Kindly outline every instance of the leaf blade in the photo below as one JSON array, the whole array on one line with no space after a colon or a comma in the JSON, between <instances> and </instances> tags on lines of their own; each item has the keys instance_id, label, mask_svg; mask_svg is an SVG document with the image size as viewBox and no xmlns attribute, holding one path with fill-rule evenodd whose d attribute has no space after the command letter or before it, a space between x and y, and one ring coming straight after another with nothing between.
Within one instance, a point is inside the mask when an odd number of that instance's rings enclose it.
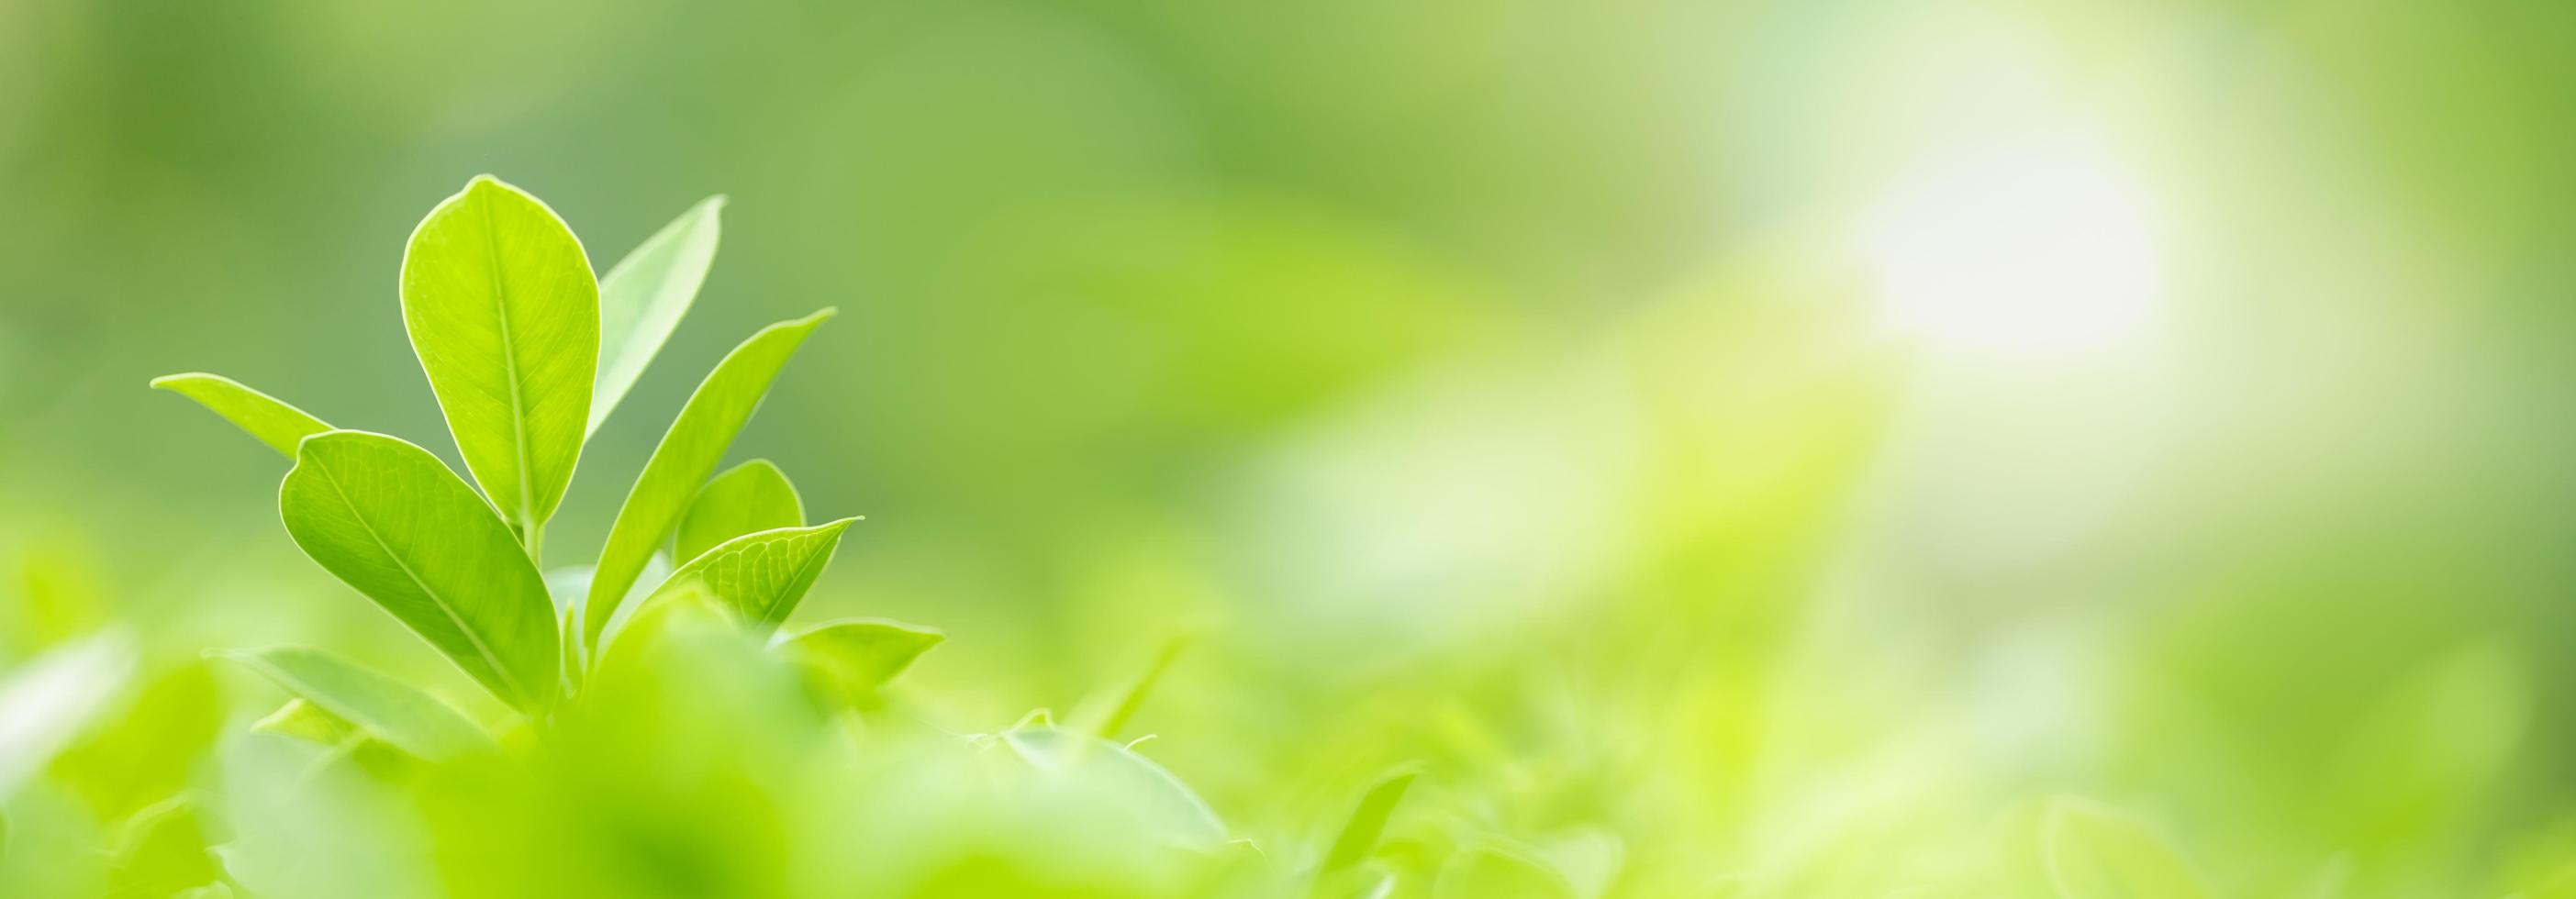
<instances>
[{"instance_id":1,"label":"leaf blade","mask_svg":"<svg viewBox=\"0 0 2576 899\"><path fill-rule=\"evenodd\" d=\"M1331 844L1321 865L1322 874L1329 875L1354 867L1366 859L1375 850L1394 811L1419 774L1419 768L1407 765L1383 775L1364 792L1344 826Z\"/></svg>"},{"instance_id":2,"label":"leaf blade","mask_svg":"<svg viewBox=\"0 0 2576 899\"><path fill-rule=\"evenodd\" d=\"M772 324L745 340L724 358L693 393L646 464L619 511L604 546L584 606L585 643L593 646L657 546L672 532L687 503L707 479L780 370L810 333L837 311L828 307L805 317Z\"/></svg>"},{"instance_id":3,"label":"leaf blade","mask_svg":"<svg viewBox=\"0 0 2576 899\"><path fill-rule=\"evenodd\" d=\"M294 406L228 378L206 373L191 372L163 376L150 381L150 388L176 393L195 401L291 460L302 437L334 429L330 425Z\"/></svg>"},{"instance_id":4,"label":"leaf blade","mask_svg":"<svg viewBox=\"0 0 2576 899\"><path fill-rule=\"evenodd\" d=\"M522 537L549 519L567 488L584 440L599 347L599 288L579 241L555 213L528 193L483 174L433 209L413 231L402 262L399 293L407 332L470 473Z\"/></svg>"},{"instance_id":5,"label":"leaf blade","mask_svg":"<svg viewBox=\"0 0 2576 899\"><path fill-rule=\"evenodd\" d=\"M781 528L737 537L718 546L677 569L654 596L685 589L703 589L721 605L762 630L776 627L794 608L831 559L846 528L859 519L845 518L810 527Z\"/></svg>"},{"instance_id":6,"label":"leaf blade","mask_svg":"<svg viewBox=\"0 0 2576 899\"><path fill-rule=\"evenodd\" d=\"M710 268L720 239L721 211L727 199L720 194L701 201L639 245L610 269L599 281L601 354L585 433L595 433L633 385L690 308Z\"/></svg>"},{"instance_id":7,"label":"leaf blade","mask_svg":"<svg viewBox=\"0 0 2576 899\"><path fill-rule=\"evenodd\" d=\"M370 432L338 430L306 438L280 492L281 515L293 540L316 562L411 628L501 698L524 710L548 704L556 694L558 659L552 612L541 577L498 517L461 479L425 450L396 438Z\"/></svg>"},{"instance_id":8,"label":"leaf blade","mask_svg":"<svg viewBox=\"0 0 2576 899\"><path fill-rule=\"evenodd\" d=\"M392 677L321 650L297 646L282 646L252 651L218 651L212 654L256 671L316 708L376 739L429 761L444 760L492 748L490 737L460 713L435 698Z\"/></svg>"},{"instance_id":9,"label":"leaf blade","mask_svg":"<svg viewBox=\"0 0 2576 899\"><path fill-rule=\"evenodd\" d=\"M805 668L810 676L844 701L853 701L873 695L911 665L917 658L946 639L941 631L880 619L847 619L823 623L781 640L777 647Z\"/></svg>"},{"instance_id":10,"label":"leaf blade","mask_svg":"<svg viewBox=\"0 0 2576 899\"><path fill-rule=\"evenodd\" d=\"M805 524L801 500L792 484L774 464L764 459L753 459L717 475L700 490L684 512L676 530L674 558L693 560L718 544L746 534Z\"/></svg>"}]
</instances>

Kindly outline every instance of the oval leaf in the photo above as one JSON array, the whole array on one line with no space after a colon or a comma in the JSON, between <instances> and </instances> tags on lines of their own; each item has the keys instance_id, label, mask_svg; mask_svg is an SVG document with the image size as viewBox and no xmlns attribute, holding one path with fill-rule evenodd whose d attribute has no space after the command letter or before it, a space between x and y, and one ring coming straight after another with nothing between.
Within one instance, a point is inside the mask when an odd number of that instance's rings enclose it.
<instances>
[{"instance_id":1,"label":"oval leaf","mask_svg":"<svg viewBox=\"0 0 2576 899\"><path fill-rule=\"evenodd\" d=\"M922 654L946 639L940 631L878 619L851 619L822 624L781 641L780 649L804 668L810 677L828 693L845 702L860 700L876 693Z\"/></svg>"},{"instance_id":2,"label":"oval leaf","mask_svg":"<svg viewBox=\"0 0 2576 899\"><path fill-rule=\"evenodd\" d=\"M306 647L285 646L255 651L220 652L216 654L259 672L291 693L374 738L419 757L435 761L491 748L492 744L484 732L448 705L398 680L323 651Z\"/></svg>"},{"instance_id":3,"label":"oval leaf","mask_svg":"<svg viewBox=\"0 0 2576 899\"><path fill-rule=\"evenodd\" d=\"M769 325L730 352L695 390L648 461L614 520L583 606L586 643L593 646L657 546L670 535L689 500L705 482L784 364L812 331L837 311L828 307L803 318Z\"/></svg>"},{"instance_id":4,"label":"oval leaf","mask_svg":"<svg viewBox=\"0 0 2576 899\"><path fill-rule=\"evenodd\" d=\"M585 436L599 348L599 292L582 247L564 222L533 196L487 176L480 176L431 211L412 234L401 268L400 295L406 329L469 470L523 538L550 518L569 483Z\"/></svg>"},{"instance_id":5,"label":"oval leaf","mask_svg":"<svg viewBox=\"0 0 2576 899\"><path fill-rule=\"evenodd\" d=\"M846 518L811 527L783 528L746 535L725 542L677 569L654 596L690 589L703 590L721 606L764 631L774 627L789 614L827 565L845 529L858 519Z\"/></svg>"},{"instance_id":6,"label":"oval leaf","mask_svg":"<svg viewBox=\"0 0 2576 899\"><path fill-rule=\"evenodd\" d=\"M443 464L421 448L387 435L341 430L306 438L281 489L280 509L291 538L316 562L391 613L500 697L525 710L544 706L556 694L558 652L550 602L540 575L492 510Z\"/></svg>"},{"instance_id":7,"label":"oval leaf","mask_svg":"<svg viewBox=\"0 0 2576 899\"><path fill-rule=\"evenodd\" d=\"M2062 899L2205 899L2209 896L2180 855L2146 824L2102 806L2080 800L2060 799L2051 804L2041 825L2042 852L2052 885Z\"/></svg>"},{"instance_id":8,"label":"oval leaf","mask_svg":"<svg viewBox=\"0 0 2576 899\"><path fill-rule=\"evenodd\" d=\"M290 459L294 458L298 443L306 436L332 430L331 426L291 405L225 377L202 373L184 373L160 377L149 382L152 388L174 392L194 400Z\"/></svg>"},{"instance_id":9,"label":"oval leaf","mask_svg":"<svg viewBox=\"0 0 2576 899\"><path fill-rule=\"evenodd\" d=\"M755 459L716 475L692 500L678 525L674 558L694 559L722 542L754 532L804 525L802 502L791 483L775 465L764 459Z\"/></svg>"},{"instance_id":10,"label":"oval leaf","mask_svg":"<svg viewBox=\"0 0 2576 899\"><path fill-rule=\"evenodd\" d=\"M609 270L599 283L601 356L585 433L595 432L622 399L688 311L714 259L720 232L720 212L726 198L717 195L700 202L648 239Z\"/></svg>"}]
</instances>

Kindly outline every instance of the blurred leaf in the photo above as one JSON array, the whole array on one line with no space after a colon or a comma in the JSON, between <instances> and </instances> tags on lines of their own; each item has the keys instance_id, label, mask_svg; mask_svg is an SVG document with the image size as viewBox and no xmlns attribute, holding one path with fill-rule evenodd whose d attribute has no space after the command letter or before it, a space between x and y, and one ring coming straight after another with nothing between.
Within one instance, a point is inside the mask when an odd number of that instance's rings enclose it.
<instances>
[{"instance_id":1,"label":"blurred leaf","mask_svg":"<svg viewBox=\"0 0 2576 899\"><path fill-rule=\"evenodd\" d=\"M1491 839L1453 854L1439 871L1432 895L1440 899L1518 899L1522 897L1562 897L1570 899L1578 894L1572 884L1533 852L1495 840Z\"/></svg>"},{"instance_id":2,"label":"blurred leaf","mask_svg":"<svg viewBox=\"0 0 2576 899\"><path fill-rule=\"evenodd\" d=\"M558 649L551 604L539 573L492 510L434 456L397 438L360 431L334 431L306 439L281 489L280 510L293 540L319 564L401 620L500 697L525 711L551 703L558 689Z\"/></svg>"},{"instance_id":3,"label":"blurred leaf","mask_svg":"<svg viewBox=\"0 0 2576 899\"><path fill-rule=\"evenodd\" d=\"M172 669L147 684L123 715L70 748L53 765L53 775L82 796L101 820L118 820L147 805L173 797L189 785L195 767L222 727L224 709L210 671L202 664L192 662Z\"/></svg>"},{"instance_id":4,"label":"blurred leaf","mask_svg":"<svg viewBox=\"0 0 2576 899\"><path fill-rule=\"evenodd\" d=\"M644 370L690 308L712 262L718 243L723 195L701 201L634 249L599 281L601 356L585 434L596 432Z\"/></svg>"},{"instance_id":5,"label":"blurred leaf","mask_svg":"<svg viewBox=\"0 0 2576 899\"><path fill-rule=\"evenodd\" d=\"M85 542L61 533L34 538L21 544L24 553L20 601L16 609L19 615L12 641L22 650L35 651L96 630L109 617L107 593L100 580L100 568Z\"/></svg>"},{"instance_id":6,"label":"blurred leaf","mask_svg":"<svg viewBox=\"0 0 2576 899\"><path fill-rule=\"evenodd\" d=\"M1161 678L1194 639L1188 634L1168 639L1144 670L1138 674L1120 694L1116 704L1099 713L1080 716L1092 720L1081 729L1103 738L1116 738L1151 694Z\"/></svg>"},{"instance_id":7,"label":"blurred leaf","mask_svg":"<svg viewBox=\"0 0 2576 899\"><path fill-rule=\"evenodd\" d=\"M700 589L762 633L774 628L788 616L829 563L844 531L857 518L846 518L810 527L783 528L741 536L725 542L677 569L654 596L658 598L669 591Z\"/></svg>"},{"instance_id":8,"label":"blurred leaf","mask_svg":"<svg viewBox=\"0 0 2576 899\"><path fill-rule=\"evenodd\" d=\"M940 631L878 619L852 619L824 623L782 640L778 648L797 661L817 683L842 702L855 701L874 694L928 650L946 639Z\"/></svg>"},{"instance_id":9,"label":"blurred leaf","mask_svg":"<svg viewBox=\"0 0 2576 899\"><path fill-rule=\"evenodd\" d=\"M292 693L375 738L426 760L445 760L492 748L489 736L455 710L414 687L321 650L306 647L284 646L255 651L219 651L215 654L258 671Z\"/></svg>"},{"instance_id":10,"label":"blurred leaf","mask_svg":"<svg viewBox=\"0 0 2576 899\"><path fill-rule=\"evenodd\" d=\"M1341 830L1330 845L1320 868L1327 875L1353 867L1366 860L1374 850L1391 816L1420 773L1417 767L1406 765L1382 776L1364 792Z\"/></svg>"},{"instance_id":11,"label":"blurred leaf","mask_svg":"<svg viewBox=\"0 0 2576 899\"><path fill-rule=\"evenodd\" d=\"M291 405L225 377L202 373L183 373L160 377L149 382L152 389L167 390L191 398L292 460L298 443L306 436L331 430L331 426Z\"/></svg>"},{"instance_id":12,"label":"blurred leaf","mask_svg":"<svg viewBox=\"0 0 2576 899\"><path fill-rule=\"evenodd\" d=\"M581 246L565 223L535 197L485 174L433 209L414 230L402 262L400 294L406 328L467 466L490 499L523 538L541 528L563 498L585 437L600 346L600 302L597 284Z\"/></svg>"},{"instance_id":13,"label":"blurred leaf","mask_svg":"<svg viewBox=\"0 0 2576 899\"><path fill-rule=\"evenodd\" d=\"M2209 895L2177 851L2147 825L2118 812L2080 799L2062 798L2051 803L2042 822L2040 834L2042 853L2051 881L2061 899L2206 899Z\"/></svg>"},{"instance_id":14,"label":"blurred leaf","mask_svg":"<svg viewBox=\"0 0 2576 899\"><path fill-rule=\"evenodd\" d=\"M726 540L761 531L800 526L805 523L801 499L782 471L766 459L754 459L723 472L707 483L690 503L677 528L674 559L693 560Z\"/></svg>"},{"instance_id":15,"label":"blurred leaf","mask_svg":"<svg viewBox=\"0 0 2576 899\"><path fill-rule=\"evenodd\" d=\"M337 746L354 736L365 736L355 724L299 696L291 698L277 710L255 722L250 729L254 731L280 734L323 746Z\"/></svg>"},{"instance_id":16,"label":"blurred leaf","mask_svg":"<svg viewBox=\"0 0 2576 899\"><path fill-rule=\"evenodd\" d=\"M809 334L837 311L826 308L803 318L769 325L730 352L695 390L655 450L619 510L604 547L585 601L585 643L594 645L654 550L672 532L685 506L705 482L740 429L753 413L776 375Z\"/></svg>"},{"instance_id":17,"label":"blurred leaf","mask_svg":"<svg viewBox=\"0 0 2576 899\"><path fill-rule=\"evenodd\" d=\"M1194 791L1164 768L1116 743L1085 734L1042 726L1014 728L1000 735L1015 755L1037 770L1056 777L1095 787L1130 802L1149 833L1173 845L1211 850L1224 845L1229 836L1221 820Z\"/></svg>"},{"instance_id":18,"label":"blurred leaf","mask_svg":"<svg viewBox=\"0 0 2576 899\"><path fill-rule=\"evenodd\" d=\"M141 899L170 896L217 881L222 875L220 867L207 850L207 842L195 803L174 799L142 811L123 824L123 834L112 854L106 895L112 899Z\"/></svg>"},{"instance_id":19,"label":"blurred leaf","mask_svg":"<svg viewBox=\"0 0 2576 899\"><path fill-rule=\"evenodd\" d=\"M9 799L25 777L47 765L61 749L72 742L123 688L133 672L134 648L123 634L105 633L56 647L8 674L6 681L0 683L0 802Z\"/></svg>"}]
</instances>

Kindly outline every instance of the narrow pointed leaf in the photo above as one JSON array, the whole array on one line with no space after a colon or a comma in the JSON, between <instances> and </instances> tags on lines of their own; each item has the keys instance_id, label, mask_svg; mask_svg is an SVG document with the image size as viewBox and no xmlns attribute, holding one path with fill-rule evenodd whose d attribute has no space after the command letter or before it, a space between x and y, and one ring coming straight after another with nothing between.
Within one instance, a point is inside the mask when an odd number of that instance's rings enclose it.
<instances>
[{"instance_id":1,"label":"narrow pointed leaf","mask_svg":"<svg viewBox=\"0 0 2576 899\"><path fill-rule=\"evenodd\" d=\"M400 294L406 329L469 470L521 536L544 523L555 509L570 481L586 432L599 347L599 291L581 246L564 222L535 197L487 176L480 176L431 211L413 233L401 267Z\"/></svg>"},{"instance_id":2,"label":"narrow pointed leaf","mask_svg":"<svg viewBox=\"0 0 2576 899\"><path fill-rule=\"evenodd\" d=\"M692 560L722 542L742 535L805 524L801 500L792 485L776 466L763 458L743 463L716 476L693 499L678 525L674 558Z\"/></svg>"},{"instance_id":3,"label":"narrow pointed leaf","mask_svg":"<svg viewBox=\"0 0 2576 899\"><path fill-rule=\"evenodd\" d=\"M296 447L303 437L333 429L330 425L291 405L225 377L202 373L184 373L160 377L149 382L152 388L174 392L194 400L290 459L294 458Z\"/></svg>"},{"instance_id":4,"label":"narrow pointed leaf","mask_svg":"<svg viewBox=\"0 0 2576 899\"><path fill-rule=\"evenodd\" d=\"M378 740L424 759L441 761L492 747L488 735L449 706L403 682L318 649L294 646L285 646L255 651L222 652L218 655L257 671L298 697Z\"/></svg>"},{"instance_id":5,"label":"narrow pointed leaf","mask_svg":"<svg viewBox=\"0 0 2576 899\"><path fill-rule=\"evenodd\" d=\"M846 528L858 519L846 518L816 526L778 529L733 538L683 565L654 593L657 597L676 590L699 589L714 598L721 606L763 630L774 627L789 614L826 567Z\"/></svg>"},{"instance_id":6,"label":"narrow pointed leaf","mask_svg":"<svg viewBox=\"0 0 2576 899\"><path fill-rule=\"evenodd\" d=\"M314 560L414 630L496 694L524 710L545 706L556 693L558 650L550 602L540 575L504 525L461 479L425 450L387 435L342 430L306 438L281 489L280 510L291 537Z\"/></svg>"},{"instance_id":7,"label":"narrow pointed leaf","mask_svg":"<svg viewBox=\"0 0 2576 899\"><path fill-rule=\"evenodd\" d=\"M720 212L726 198L717 195L700 202L635 248L599 281L601 356L585 433L594 433L622 399L690 308L714 259L720 232Z\"/></svg>"},{"instance_id":8,"label":"narrow pointed leaf","mask_svg":"<svg viewBox=\"0 0 2576 899\"><path fill-rule=\"evenodd\" d=\"M1392 814L1418 775L1417 769L1407 766L1382 776L1361 797L1348 820L1328 850L1322 865L1322 873L1329 875L1351 868L1366 860L1375 849Z\"/></svg>"},{"instance_id":9,"label":"narrow pointed leaf","mask_svg":"<svg viewBox=\"0 0 2576 899\"><path fill-rule=\"evenodd\" d=\"M878 619L853 619L824 623L782 640L778 647L807 671L809 676L837 699L850 702L874 695L922 654L946 639L940 631Z\"/></svg>"},{"instance_id":10,"label":"narrow pointed leaf","mask_svg":"<svg viewBox=\"0 0 2576 899\"><path fill-rule=\"evenodd\" d=\"M2080 800L2060 799L2051 804L2041 824L2042 853L2052 885L2061 899L2207 899L2209 894L2177 851L2145 823L2108 808Z\"/></svg>"},{"instance_id":11,"label":"narrow pointed leaf","mask_svg":"<svg viewBox=\"0 0 2576 899\"><path fill-rule=\"evenodd\" d=\"M584 605L586 644L596 647L598 637L656 548L671 534L690 499L707 480L781 368L811 332L837 311L826 308L803 318L774 324L761 330L729 353L692 394L638 477L612 525Z\"/></svg>"}]
</instances>

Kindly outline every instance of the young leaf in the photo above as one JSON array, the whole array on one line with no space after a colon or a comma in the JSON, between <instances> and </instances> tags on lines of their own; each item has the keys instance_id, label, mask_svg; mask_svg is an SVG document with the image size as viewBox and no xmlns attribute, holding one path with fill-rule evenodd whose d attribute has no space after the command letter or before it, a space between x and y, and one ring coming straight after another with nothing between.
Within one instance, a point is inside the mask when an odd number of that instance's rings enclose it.
<instances>
[{"instance_id":1,"label":"young leaf","mask_svg":"<svg viewBox=\"0 0 2576 899\"><path fill-rule=\"evenodd\" d=\"M407 332L469 470L523 540L542 526L555 509L569 483L585 436L600 342L599 292L582 247L564 222L536 198L488 176L476 176L464 190L437 205L414 230L401 265L400 296Z\"/></svg>"},{"instance_id":2,"label":"young leaf","mask_svg":"<svg viewBox=\"0 0 2576 899\"><path fill-rule=\"evenodd\" d=\"M492 510L440 461L415 445L381 434L341 430L307 438L281 488L280 510L290 536L315 561L406 624L500 697L524 710L544 707L556 694L558 651L551 606L539 573Z\"/></svg>"},{"instance_id":3,"label":"young leaf","mask_svg":"<svg viewBox=\"0 0 2576 899\"><path fill-rule=\"evenodd\" d=\"M213 654L257 671L298 697L376 739L426 760L450 759L492 747L491 740L480 728L440 701L396 679L325 652L307 647L285 646L256 651L219 651Z\"/></svg>"},{"instance_id":4,"label":"young leaf","mask_svg":"<svg viewBox=\"0 0 2576 899\"><path fill-rule=\"evenodd\" d=\"M657 546L671 533L687 503L711 474L737 432L748 419L780 369L809 334L837 311L828 307L803 318L769 325L730 352L692 394L639 475L612 525L584 605L586 644L593 646Z\"/></svg>"},{"instance_id":5,"label":"young leaf","mask_svg":"<svg viewBox=\"0 0 2576 899\"><path fill-rule=\"evenodd\" d=\"M585 434L594 433L618 404L687 312L703 282L717 248L724 196L703 200L649 238L609 270L599 283L601 356Z\"/></svg>"},{"instance_id":6,"label":"young leaf","mask_svg":"<svg viewBox=\"0 0 2576 899\"><path fill-rule=\"evenodd\" d=\"M724 541L750 533L805 524L801 500L783 473L766 459L754 459L723 472L707 483L690 503L677 528L674 558L692 560Z\"/></svg>"},{"instance_id":7,"label":"young leaf","mask_svg":"<svg viewBox=\"0 0 2576 899\"><path fill-rule=\"evenodd\" d=\"M290 459L294 457L297 445L303 437L333 429L330 425L291 405L225 377L202 373L182 373L155 378L149 383L152 388L174 392L194 400Z\"/></svg>"},{"instance_id":8,"label":"young leaf","mask_svg":"<svg viewBox=\"0 0 2576 899\"><path fill-rule=\"evenodd\" d=\"M1223 845L1229 837L1224 824L1208 804L1169 770L1119 744L1081 733L1040 725L1014 727L1000 735L1002 743L1033 768L1057 778L1095 783L1107 794L1124 797L1133 803L1141 823L1172 844L1206 851Z\"/></svg>"},{"instance_id":9,"label":"young leaf","mask_svg":"<svg viewBox=\"0 0 2576 899\"><path fill-rule=\"evenodd\" d=\"M2146 824L2101 806L2075 799L2060 799L2051 803L2041 824L2041 850L2052 884L2061 899L2205 899L2209 896L2180 855Z\"/></svg>"},{"instance_id":10,"label":"young leaf","mask_svg":"<svg viewBox=\"0 0 2576 899\"><path fill-rule=\"evenodd\" d=\"M742 536L723 543L680 567L653 596L660 596L676 590L702 589L720 605L763 631L784 620L829 562L845 529L858 519L846 518L811 527L782 528Z\"/></svg>"},{"instance_id":11,"label":"young leaf","mask_svg":"<svg viewBox=\"0 0 2576 899\"><path fill-rule=\"evenodd\" d=\"M822 624L780 641L779 649L803 666L812 678L836 697L848 702L872 695L908 667L920 655L945 640L944 633L934 630L878 619L849 619Z\"/></svg>"},{"instance_id":12,"label":"young leaf","mask_svg":"<svg viewBox=\"0 0 2576 899\"><path fill-rule=\"evenodd\" d=\"M253 723L251 730L258 732L276 733L324 746L334 746L354 737L363 737L364 733L353 723L298 696L291 698L277 710Z\"/></svg>"},{"instance_id":13,"label":"young leaf","mask_svg":"<svg viewBox=\"0 0 2576 899\"><path fill-rule=\"evenodd\" d=\"M1366 860L1376 847L1396 807L1420 773L1416 768L1405 766L1382 776L1361 797L1347 822L1331 845L1322 863L1321 872L1327 876L1351 868Z\"/></svg>"}]
</instances>

